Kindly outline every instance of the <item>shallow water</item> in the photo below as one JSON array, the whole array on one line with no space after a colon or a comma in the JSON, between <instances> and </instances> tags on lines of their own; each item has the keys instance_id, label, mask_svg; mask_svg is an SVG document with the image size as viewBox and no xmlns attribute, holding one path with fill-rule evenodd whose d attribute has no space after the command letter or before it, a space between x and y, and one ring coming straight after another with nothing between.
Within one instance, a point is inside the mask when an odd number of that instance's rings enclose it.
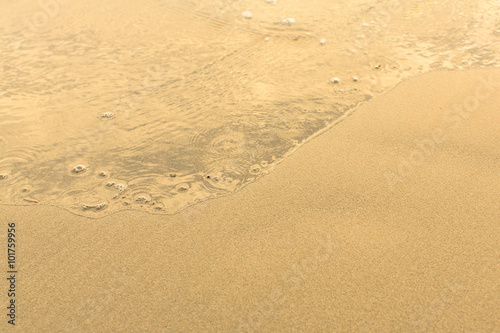
<instances>
[{"instance_id":1,"label":"shallow water","mask_svg":"<svg viewBox=\"0 0 500 333\"><path fill-rule=\"evenodd\" d=\"M2 72L0 81L0 203L29 205L38 204L55 205L84 216L99 217L125 208L170 214L197 202L232 193L269 172L273 166L315 134L335 124L361 103L392 88L404 79L433 70L499 67L500 1L473 1L279 0L274 4L264 0L230 1L115 1L29 0L2 3L0 29L0 57ZM241 14L245 11L252 12L250 20Z\"/></svg>"}]
</instances>

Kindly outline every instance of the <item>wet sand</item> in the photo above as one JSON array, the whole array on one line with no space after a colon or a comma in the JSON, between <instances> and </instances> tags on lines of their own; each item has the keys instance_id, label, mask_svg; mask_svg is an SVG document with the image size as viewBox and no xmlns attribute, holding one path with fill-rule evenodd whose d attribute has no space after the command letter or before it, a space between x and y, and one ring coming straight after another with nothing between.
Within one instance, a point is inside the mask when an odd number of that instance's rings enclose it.
<instances>
[{"instance_id":1,"label":"wet sand","mask_svg":"<svg viewBox=\"0 0 500 333\"><path fill-rule=\"evenodd\" d=\"M99 219L81 217L54 207L0 206L2 222L16 222L18 237L18 301L16 329L25 332L179 331L348 332L492 332L498 329L500 306L498 277L500 256L499 177L500 154L499 71L481 70L477 71L429 73L402 83L390 92L367 103L338 125L303 146L279 164L267 176L232 195L196 205L174 216L154 215L142 212L121 212ZM3 305L7 304L5 279L1 285ZM1 231L3 241L7 228L5 224Z\"/></svg>"}]
</instances>

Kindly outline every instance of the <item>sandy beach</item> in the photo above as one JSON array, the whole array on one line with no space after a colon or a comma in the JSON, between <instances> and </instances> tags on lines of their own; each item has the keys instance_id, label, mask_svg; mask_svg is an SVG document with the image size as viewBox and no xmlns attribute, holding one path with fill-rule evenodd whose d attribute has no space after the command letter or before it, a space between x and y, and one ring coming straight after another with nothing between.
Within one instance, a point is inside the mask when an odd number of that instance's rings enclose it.
<instances>
[{"instance_id":1,"label":"sandy beach","mask_svg":"<svg viewBox=\"0 0 500 333\"><path fill-rule=\"evenodd\" d=\"M301 147L275 167L269 174L232 195L198 204L171 216L128 211L120 212L98 219L82 217L56 207L0 205L2 241L6 241L7 223L15 222L17 237L17 318L15 330L26 332L293 332L498 332L500 317L500 216L500 112L500 72L495 70L433 72L410 79L360 107L342 122ZM2 279L2 306L5 312L7 281ZM9 325L2 319L2 332ZM2 262L8 261L3 250Z\"/></svg>"}]
</instances>

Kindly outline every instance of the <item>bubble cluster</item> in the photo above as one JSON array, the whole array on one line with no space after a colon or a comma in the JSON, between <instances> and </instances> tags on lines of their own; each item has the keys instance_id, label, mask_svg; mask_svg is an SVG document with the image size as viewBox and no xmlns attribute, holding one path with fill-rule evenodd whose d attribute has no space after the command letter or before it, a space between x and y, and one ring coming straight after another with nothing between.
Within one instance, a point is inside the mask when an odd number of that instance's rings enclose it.
<instances>
[{"instance_id":1,"label":"bubble cluster","mask_svg":"<svg viewBox=\"0 0 500 333\"><path fill-rule=\"evenodd\" d=\"M85 210L92 210L99 211L104 209L109 205L106 203L99 203L101 204L92 205L82 204L82 209Z\"/></svg>"},{"instance_id":2,"label":"bubble cluster","mask_svg":"<svg viewBox=\"0 0 500 333\"><path fill-rule=\"evenodd\" d=\"M119 194L121 194L126 190L127 186L123 184L118 184L115 187L117 190L118 188Z\"/></svg>"},{"instance_id":3,"label":"bubble cluster","mask_svg":"<svg viewBox=\"0 0 500 333\"><path fill-rule=\"evenodd\" d=\"M114 116L114 113L110 112L106 112L101 114L101 118L105 118L109 119L114 118L115 114Z\"/></svg>"},{"instance_id":4,"label":"bubble cluster","mask_svg":"<svg viewBox=\"0 0 500 333\"><path fill-rule=\"evenodd\" d=\"M147 196L143 195L136 197L135 201L136 203L147 204L151 202L151 198Z\"/></svg>"},{"instance_id":5,"label":"bubble cluster","mask_svg":"<svg viewBox=\"0 0 500 333\"><path fill-rule=\"evenodd\" d=\"M74 167L73 166L72 172L75 174L80 174L85 172L86 171L86 167L83 165L78 165Z\"/></svg>"}]
</instances>

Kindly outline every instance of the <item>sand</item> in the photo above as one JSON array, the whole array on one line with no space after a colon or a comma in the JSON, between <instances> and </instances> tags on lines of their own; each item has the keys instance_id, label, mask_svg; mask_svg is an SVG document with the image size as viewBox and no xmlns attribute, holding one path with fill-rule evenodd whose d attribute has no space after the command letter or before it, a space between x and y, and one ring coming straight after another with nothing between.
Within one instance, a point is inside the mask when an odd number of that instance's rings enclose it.
<instances>
[{"instance_id":1,"label":"sand","mask_svg":"<svg viewBox=\"0 0 500 333\"><path fill-rule=\"evenodd\" d=\"M364 105L338 125L304 145L263 178L233 195L199 204L173 216L153 215L142 212L121 212L99 219L84 218L54 207L0 206L2 242L6 241L7 222L16 222L18 243L17 306L16 329L23 332L140 332L179 331L213 332L217 331L308 332L498 332L500 308L499 261L500 257L499 176L500 155L499 70L446 71L430 73L411 79ZM6 292L8 285L2 282L2 307L7 306ZM4 314L2 330L8 325Z\"/></svg>"}]
</instances>

